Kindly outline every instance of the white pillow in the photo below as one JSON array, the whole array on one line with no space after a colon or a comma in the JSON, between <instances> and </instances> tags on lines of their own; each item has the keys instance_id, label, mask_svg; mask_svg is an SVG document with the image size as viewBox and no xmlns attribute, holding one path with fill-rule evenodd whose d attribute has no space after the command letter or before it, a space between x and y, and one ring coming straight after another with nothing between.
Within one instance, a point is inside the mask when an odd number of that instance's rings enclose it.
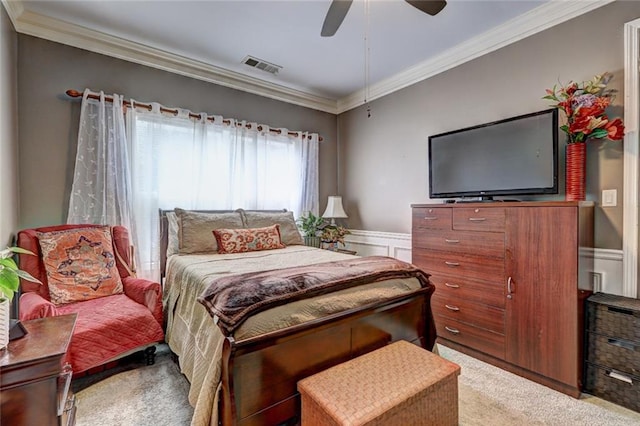
<instances>
[{"instance_id":1,"label":"white pillow","mask_svg":"<svg viewBox=\"0 0 640 426\"><path fill-rule=\"evenodd\" d=\"M166 217L168 222L168 239L166 257L168 258L173 255L179 253L179 228L177 215L172 211L166 213Z\"/></svg>"}]
</instances>

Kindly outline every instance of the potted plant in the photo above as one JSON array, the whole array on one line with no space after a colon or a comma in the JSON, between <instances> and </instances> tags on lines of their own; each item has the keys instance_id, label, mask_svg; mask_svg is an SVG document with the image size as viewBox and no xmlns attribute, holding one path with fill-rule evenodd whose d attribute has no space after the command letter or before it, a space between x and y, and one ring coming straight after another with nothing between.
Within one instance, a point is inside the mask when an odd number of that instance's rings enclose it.
<instances>
[{"instance_id":1,"label":"potted plant","mask_svg":"<svg viewBox=\"0 0 640 426\"><path fill-rule=\"evenodd\" d=\"M9 316L10 304L16 291L18 291L20 282L20 278L33 282L41 283L40 281L25 271L20 270L13 258L15 253L34 255L32 252L18 247L9 247L0 251L0 350L5 348L9 342L10 320Z\"/></svg>"},{"instance_id":2,"label":"potted plant","mask_svg":"<svg viewBox=\"0 0 640 426\"><path fill-rule=\"evenodd\" d=\"M305 245L313 247L320 247L321 243L320 235L323 229L326 225L325 219L320 216L315 216L312 212L308 212L306 216L302 216L298 218L297 222L303 234Z\"/></svg>"}]
</instances>

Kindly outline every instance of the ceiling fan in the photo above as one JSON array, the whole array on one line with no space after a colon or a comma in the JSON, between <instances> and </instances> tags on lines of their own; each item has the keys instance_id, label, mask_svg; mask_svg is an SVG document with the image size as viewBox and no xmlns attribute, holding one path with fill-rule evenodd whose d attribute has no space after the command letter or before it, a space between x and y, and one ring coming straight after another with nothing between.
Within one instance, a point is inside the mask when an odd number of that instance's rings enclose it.
<instances>
[{"instance_id":1,"label":"ceiling fan","mask_svg":"<svg viewBox=\"0 0 640 426\"><path fill-rule=\"evenodd\" d=\"M353 0L333 0L325 18L321 32L321 37L330 37L335 34L343 21L348 11L352 4ZM447 4L445 0L404 0L408 3L423 12L432 16L438 14Z\"/></svg>"}]
</instances>

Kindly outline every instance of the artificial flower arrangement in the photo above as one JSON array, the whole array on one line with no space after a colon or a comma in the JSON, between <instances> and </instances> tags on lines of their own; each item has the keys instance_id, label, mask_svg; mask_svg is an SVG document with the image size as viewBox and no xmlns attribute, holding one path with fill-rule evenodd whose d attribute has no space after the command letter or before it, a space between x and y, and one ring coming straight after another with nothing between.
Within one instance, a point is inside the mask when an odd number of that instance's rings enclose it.
<instances>
[{"instance_id":1,"label":"artificial flower arrangement","mask_svg":"<svg viewBox=\"0 0 640 426\"><path fill-rule=\"evenodd\" d=\"M590 139L598 139L607 138L611 140L621 140L624 136L624 125L620 118L610 120L605 111L614 98L615 90L606 88L613 75L607 72L601 75L596 75L592 80L579 83L570 81L566 86L555 87L546 90L547 95L542 98L556 102L552 105L565 113L567 117L567 123L559 128L568 135L568 143L583 143Z\"/></svg>"},{"instance_id":2,"label":"artificial flower arrangement","mask_svg":"<svg viewBox=\"0 0 640 426\"><path fill-rule=\"evenodd\" d=\"M350 234L349 230L341 226L328 224L324 227L320 237L322 242L332 244L340 243L344 246L345 244L344 237Z\"/></svg>"}]
</instances>

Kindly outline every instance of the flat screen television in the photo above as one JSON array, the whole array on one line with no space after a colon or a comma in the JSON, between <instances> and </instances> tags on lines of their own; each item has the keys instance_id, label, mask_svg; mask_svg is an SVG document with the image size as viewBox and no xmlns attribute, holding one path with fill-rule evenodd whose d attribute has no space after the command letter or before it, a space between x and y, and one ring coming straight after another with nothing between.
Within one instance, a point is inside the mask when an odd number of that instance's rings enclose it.
<instances>
[{"instance_id":1,"label":"flat screen television","mask_svg":"<svg viewBox=\"0 0 640 426\"><path fill-rule=\"evenodd\" d=\"M428 138L429 192L430 198L456 198L460 201L491 200L496 196L532 195L539 194L558 194L558 112L555 108L431 136Z\"/></svg>"}]
</instances>

